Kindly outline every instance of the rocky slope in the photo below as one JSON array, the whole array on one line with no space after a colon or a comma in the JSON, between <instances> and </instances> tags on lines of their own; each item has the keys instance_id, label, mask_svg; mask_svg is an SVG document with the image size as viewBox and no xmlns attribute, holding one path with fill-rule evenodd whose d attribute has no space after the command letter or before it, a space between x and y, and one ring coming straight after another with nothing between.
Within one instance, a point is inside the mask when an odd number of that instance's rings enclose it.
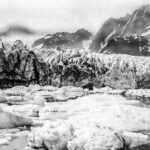
<instances>
[{"instance_id":1,"label":"rocky slope","mask_svg":"<svg viewBox=\"0 0 150 150\"><path fill-rule=\"evenodd\" d=\"M114 54L112 53L119 54L127 54L137 56L150 56L150 43L149 39L146 38L141 36L134 35L134 36L127 37L123 38L117 37L113 39L111 39L108 43L101 51L101 53L110 54Z\"/></svg>"},{"instance_id":2,"label":"rocky slope","mask_svg":"<svg viewBox=\"0 0 150 150\"><path fill-rule=\"evenodd\" d=\"M32 47L36 47L39 46L37 47L48 48L54 48L58 47L67 48L82 48L83 46L83 41L89 40L92 35L90 32L84 29L80 29L73 33L63 32L62 33L48 34L44 37L37 40L33 43Z\"/></svg>"},{"instance_id":3,"label":"rocky slope","mask_svg":"<svg viewBox=\"0 0 150 150\"><path fill-rule=\"evenodd\" d=\"M119 52L120 53L129 53L128 50L129 48L131 51L131 47L134 47L135 44L137 44L137 40L132 38L130 36L136 35L141 36L140 38L144 40L146 38L150 38L150 7L149 5L145 5L140 8L134 11L131 15L127 15L124 17L117 19L111 18L106 21L102 26L98 32L95 36L91 44L90 45L90 49L94 51L104 50L102 49L106 47L106 46L111 44L113 45L109 48L110 53L118 53L118 51L116 52L114 52L114 48L113 48L115 45L117 49L120 49ZM131 38L131 41L133 42L126 43L127 52L126 51L126 49L122 49L121 45L120 47L122 41L125 40L126 37L129 37L129 39ZM123 40L116 40L117 45L113 44L112 44L112 40L115 40L116 38L120 38ZM140 46L139 46L136 53L139 54L139 52ZM138 45L140 45L143 43L140 41L138 41ZM149 45L146 44L145 46L148 50ZM142 52L143 51L142 49L140 55L143 55ZM129 54L132 54L132 50L131 53Z\"/></svg>"}]
</instances>

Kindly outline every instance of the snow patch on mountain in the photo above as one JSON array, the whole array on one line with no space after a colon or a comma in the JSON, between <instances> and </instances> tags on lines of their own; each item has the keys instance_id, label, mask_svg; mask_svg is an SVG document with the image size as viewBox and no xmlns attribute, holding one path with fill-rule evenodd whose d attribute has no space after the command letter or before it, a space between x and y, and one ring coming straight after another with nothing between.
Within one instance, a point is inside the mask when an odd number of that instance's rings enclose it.
<instances>
[{"instance_id":1,"label":"snow patch on mountain","mask_svg":"<svg viewBox=\"0 0 150 150\"><path fill-rule=\"evenodd\" d=\"M150 34L150 30L148 30L148 31L140 35L145 36L146 36Z\"/></svg>"},{"instance_id":2,"label":"snow patch on mountain","mask_svg":"<svg viewBox=\"0 0 150 150\"><path fill-rule=\"evenodd\" d=\"M134 16L132 21L134 22L137 18L138 10Z\"/></svg>"},{"instance_id":3,"label":"snow patch on mountain","mask_svg":"<svg viewBox=\"0 0 150 150\"><path fill-rule=\"evenodd\" d=\"M150 28L150 27L150 25L145 28L148 29Z\"/></svg>"},{"instance_id":4,"label":"snow patch on mountain","mask_svg":"<svg viewBox=\"0 0 150 150\"><path fill-rule=\"evenodd\" d=\"M107 37L105 40L105 44L106 43L109 41L110 37L112 37L116 32L115 28Z\"/></svg>"},{"instance_id":5,"label":"snow patch on mountain","mask_svg":"<svg viewBox=\"0 0 150 150\"><path fill-rule=\"evenodd\" d=\"M121 35L123 35L126 28L131 20L130 18L127 23L123 29L121 33Z\"/></svg>"},{"instance_id":6,"label":"snow patch on mountain","mask_svg":"<svg viewBox=\"0 0 150 150\"><path fill-rule=\"evenodd\" d=\"M53 37L53 35L51 34L47 34L44 38L44 39L48 39Z\"/></svg>"},{"instance_id":7,"label":"snow patch on mountain","mask_svg":"<svg viewBox=\"0 0 150 150\"><path fill-rule=\"evenodd\" d=\"M114 30L109 34L105 40L105 42L104 43L100 43L100 45L101 49L105 48L108 43L110 38L116 33L116 29L114 27Z\"/></svg>"}]
</instances>

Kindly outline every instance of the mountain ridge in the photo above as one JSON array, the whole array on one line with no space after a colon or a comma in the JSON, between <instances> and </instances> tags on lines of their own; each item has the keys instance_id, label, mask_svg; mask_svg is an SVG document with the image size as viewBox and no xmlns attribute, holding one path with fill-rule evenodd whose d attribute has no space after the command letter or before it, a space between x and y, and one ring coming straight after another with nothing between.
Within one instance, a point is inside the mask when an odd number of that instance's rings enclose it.
<instances>
[{"instance_id":1,"label":"mountain ridge","mask_svg":"<svg viewBox=\"0 0 150 150\"><path fill-rule=\"evenodd\" d=\"M145 38L149 39L150 37L150 5L143 5L138 9L134 11L131 15L127 14L127 15L118 19L112 18L110 18L105 22L104 23L94 37L89 47L90 50L100 52L105 50L102 49L106 49L107 46L112 39L117 38L122 38L131 37L135 35L140 36L142 37L140 38ZM124 53L126 53L125 51Z\"/></svg>"},{"instance_id":2,"label":"mountain ridge","mask_svg":"<svg viewBox=\"0 0 150 150\"><path fill-rule=\"evenodd\" d=\"M42 48L54 48L58 47L62 48L60 47L67 48L82 48L83 46L83 41L88 40L91 38L92 34L87 30L82 28L73 33L65 32L57 32L53 34L48 34L41 38L36 40L32 45L32 47L38 47L40 46Z\"/></svg>"},{"instance_id":3,"label":"mountain ridge","mask_svg":"<svg viewBox=\"0 0 150 150\"><path fill-rule=\"evenodd\" d=\"M19 25L12 25L8 27L3 31L0 31L0 36L8 36L16 34L17 34L32 35L36 33L36 32L32 30L27 27L26 27Z\"/></svg>"}]
</instances>

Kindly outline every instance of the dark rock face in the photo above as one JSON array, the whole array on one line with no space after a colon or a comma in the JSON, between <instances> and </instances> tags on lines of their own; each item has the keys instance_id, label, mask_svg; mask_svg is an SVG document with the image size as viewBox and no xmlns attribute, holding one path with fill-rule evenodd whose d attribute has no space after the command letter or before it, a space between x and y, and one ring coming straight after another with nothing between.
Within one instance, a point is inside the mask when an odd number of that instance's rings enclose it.
<instances>
[{"instance_id":1,"label":"dark rock face","mask_svg":"<svg viewBox=\"0 0 150 150\"><path fill-rule=\"evenodd\" d=\"M87 83L83 85L82 86L83 90L84 89L94 90L93 89L94 84L92 82L88 82L90 83Z\"/></svg>"},{"instance_id":2,"label":"dark rock face","mask_svg":"<svg viewBox=\"0 0 150 150\"><path fill-rule=\"evenodd\" d=\"M130 148L132 150L146 150L150 149L150 145L148 144L142 144L144 145L140 145L136 147Z\"/></svg>"},{"instance_id":3,"label":"dark rock face","mask_svg":"<svg viewBox=\"0 0 150 150\"><path fill-rule=\"evenodd\" d=\"M49 77L49 72L50 74L49 67L44 63L40 62L36 56L33 52L26 49L21 41L16 41L13 46L11 51L5 53L4 49L1 48L0 53L0 87L3 88L11 87L17 85L27 85L37 83L43 85L47 84L50 82Z\"/></svg>"},{"instance_id":4,"label":"dark rock face","mask_svg":"<svg viewBox=\"0 0 150 150\"><path fill-rule=\"evenodd\" d=\"M111 54L113 53L118 54L128 54L136 56L140 55L145 56L150 56L150 52L149 50L150 46L150 42L147 38L140 36L129 36L131 37L121 38L115 38L109 41L106 47L101 50L102 53Z\"/></svg>"},{"instance_id":5,"label":"dark rock face","mask_svg":"<svg viewBox=\"0 0 150 150\"><path fill-rule=\"evenodd\" d=\"M39 46L43 48L54 48L58 47L69 48L81 48L83 47L82 42L85 40L89 40L92 35L91 33L84 29L81 29L79 30L74 33L63 32L61 33L49 34L44 37L37 40L33 43L32 47L36 47Z\"/></svg>"},{"instance_id":6,"label":"dark rock face","mask_svg":"<svg viewBox=\"0 0 150 150\"><path fill-rule=\"evenodd\" d=\"M135 11L134 11L132 15L126 15L126 16L119 19L110 18L104 23L98 32L95 36L89 48L90 49L93 51L100 51L104 49L111 40L118 38L124 38L129 37L133 35L143 36L147 38L150 38L150 7L149 5L145 5L143 6ZM120 50L119 54L120 53L125 53L127 52L123 50L123 52ZM140 40L138 45L142 44L141 43ZM134 46L134 44L132 45L130 44L129 46ZM131 40L133 40L132 37ZM129 39L130 41L130 38ZM137 41L136 42L137 44Z\"/></svg>"}]
</instances>

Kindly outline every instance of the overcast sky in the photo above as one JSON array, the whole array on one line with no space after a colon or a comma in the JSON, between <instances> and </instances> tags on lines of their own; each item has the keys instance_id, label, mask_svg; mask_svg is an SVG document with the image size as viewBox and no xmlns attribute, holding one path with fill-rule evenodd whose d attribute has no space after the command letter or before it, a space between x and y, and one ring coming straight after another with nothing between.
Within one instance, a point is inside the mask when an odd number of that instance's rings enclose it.
<instances>
[{"instance_id":1,"label":"overcast sky","mask_svg":"<svg viewBox=\"0 0 150 150\"><path fill-rule=\"evenodd\" d=\"M132 13L136 9L142 5L146 4L150 4L150 0L0 0L0 28L4 28L6 26L10 24L20 24L38 30L61 31L69 31L71 32L82 27L95 32L99 29L103 22L110 17L120 17L128 13Z\"/></svg>"}]
</instances>

